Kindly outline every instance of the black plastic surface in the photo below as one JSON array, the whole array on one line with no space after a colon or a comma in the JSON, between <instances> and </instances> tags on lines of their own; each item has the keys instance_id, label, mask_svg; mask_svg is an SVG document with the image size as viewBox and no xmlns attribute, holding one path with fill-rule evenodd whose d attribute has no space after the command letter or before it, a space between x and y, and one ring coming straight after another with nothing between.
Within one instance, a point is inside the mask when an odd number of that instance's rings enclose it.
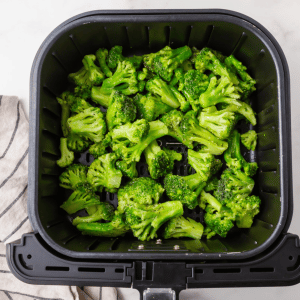
<instances>
[{"instance_id":1,"label":"black plastic surface","mask_svg":"<svg viewBox=\"0 0 300 300\"><path fill-rule=\"evenodd\" d=\"M40 48L32 68L31 81L29 188L29 216L33 227L51 247L63 255L77 258L170 260L221 259L239 259L254 256L271 246L281 233L287 231L292 216L292 197L289 78L287 63L279 45L266 29L250 18L230 11L214 10L200 10L198 11L123 11L91 12L72 18L61 25L50 34ZM250 97L257 115L258 146L256 152L244 153L248 159L257 161L260 168L256 180L256 193L262 198L262 209L250 230L237 230L225 239L215 239L198 243L188 240L169 240L158 246L154 241L140 243L134 238L126 237L112 240L83 236L71 224L70 219L59 207L66 195L58 185L58 177L61 171L55 163L59 156L60 118L60 107L55 98L68 86L67 74L77 70L80 66L83 55L95 52L99 47L110 47L117 44L122 45L126 55L145 53L158 50L164 46L178 47L186 44L200 48L206 46L222 51L226 55L233 54L247 66L250 73L257 81L257 91ZM102 199L117 205L116 195L103 194ZM187 168L179 163L176 170L179 174L187 172ZM77 159L90 163L90 156L83 155ZM201 220L201 214L196 212L192 217ZM144 244L144 250L137 250L140 244ZM180 251L174 250L174 245L180 245Z\"/></svg>"}]
</instances>

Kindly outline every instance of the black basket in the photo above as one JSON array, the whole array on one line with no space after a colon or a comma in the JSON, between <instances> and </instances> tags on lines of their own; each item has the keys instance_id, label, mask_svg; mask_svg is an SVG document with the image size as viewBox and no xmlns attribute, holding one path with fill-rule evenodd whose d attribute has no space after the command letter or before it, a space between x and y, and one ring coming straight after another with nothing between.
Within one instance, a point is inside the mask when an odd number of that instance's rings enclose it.
<instances>
[{"instance_id":1,"label":"black basket","mask_svg":"<svg viewBox=\"0 0 300 300\"><path fill-rule=\"evenodd\" d=\"M171 274L178 263L177 278L169 282L170 286L187 284L187 276L194 279L200 276L194 261L214 260L214 267L223 268L225 259L238 263L244 260L253 261L284 243L292 215L292 186L289 71L285 57L278 43L268 31L258 23L246 16L226 10L135 10L133 11L95 11L82 14L68 20L55 29L46 39L40 48L33 64L30 83L31 91L28 206L29 216L35 235L25 235L22 246L11 245L13 265L17 266L17 249L21 250L30 249L35 253L35 248L23 246L25 239L39 245L49 254L62 258L64 262L75 261L84 266L95 260L105 263L113 274L128 280L128 287L134 281L136 268L142 272L139 276L145 287L144 279L150 281L156 269ZM125 55L142 54L156 51L167 45L176 48L184 45L195 46L200 49L206 45L227 55L233 54L248 67L248 71L257 81L257 90L250 99L257 114L258 145L255 151L243 151L247 160L256 161L260 167L255 179L256 183L255 193L262 199L261 211L250 229L237 229L228 235L227 239L215 238L208 241L176 240L140 242L129 236L113 239L84 236L72 225L69 217L59 207L66 197L65 191L59 187L58 177L62 170L55 164L60 155L59 139L62 134L60 127L60 107L55 98L68 87L67 74L79 70L84 55L93 53L100 47L110 48L115 45L122 45ZM46 278L56 279L58 274L67 279L72 269L62 269L60 273L53 269L45 273L46 269L37 275L48 274ZM167 138L162 138L161 142L185 154L185 147ZM182 175L187 174L186 154L184 161L175 164L175 172ZM103 193L102 198L116 206L118 201L116 195ZM88 153L84 153L76 159L83 164L90 164L92 159ZM143 161L138 164L138 170L141 176L147 176L147 169ZM211 285L221 286L218 276L224 277L224 272L213 272L216 282ZM197 220L201 220L201 211L184 213ZM92 271L88 272L80 271L90 279L100 278ZM113 267L112 261L124 261L124 267ZM244 285L251 285L250 281L255 282L256 276L249 276ZM30 265L30 261L22 258L20 264L26 266ZM79 282L73 279L63 284L75 284ZM40 277L33 283L46 283ZM165 282L162 278L153 281ZM241 129L249 130L250 125ZM82 278L79 283L86 284ZM113 286L113 279L108 282ZM122 286L119 279L117 285ZM30 274L35 274L33 268Z\"/></svg>"}]
</instances>

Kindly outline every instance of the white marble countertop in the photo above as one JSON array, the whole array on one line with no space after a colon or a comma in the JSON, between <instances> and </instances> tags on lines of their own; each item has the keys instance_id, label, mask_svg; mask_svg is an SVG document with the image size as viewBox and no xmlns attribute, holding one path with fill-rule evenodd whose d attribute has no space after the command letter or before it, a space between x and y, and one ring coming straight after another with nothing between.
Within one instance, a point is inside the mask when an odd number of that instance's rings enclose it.
<instances>
[{"instance_id":1,"label":"white marble countertop","mask_svg":"<svg viewBox=\"0 0 300 300\"><path fill-rule=\"evenodd\" d=\"M300 169L298 165L300 158L298 147L300 143L300 106L299 102L300 94L300 31L300 20L299 16L300 6L300 1L267 0L246 0L242 1L234 0L212 0L208 1L190 0L125 0L97 1L87 0L83 1L77 0L55 0L47 1L31 0L27 1L17 0L4 1L0 0L0 95L17 95L22 101L27 113L29 109L29 79L31 66L35 55L39 47L48 34L57 26L67 19L84 11L107 9L175 9L218 8L233 10L247 15L264 25L274 36L282 47L287 59L290 68L291 86L292 130L293 152L294 200L294 217L289 231L296 234L300 235L300 203L297 196L300 192ZM299 299L300 285L290 287L227 289L213 289L191 290L186 291L181 294L181 300L204 299L229 299L233 300L248 299ZM124 291L124 299L137 300L137 293L129 293Z\"/></svg>"}]
</instances>

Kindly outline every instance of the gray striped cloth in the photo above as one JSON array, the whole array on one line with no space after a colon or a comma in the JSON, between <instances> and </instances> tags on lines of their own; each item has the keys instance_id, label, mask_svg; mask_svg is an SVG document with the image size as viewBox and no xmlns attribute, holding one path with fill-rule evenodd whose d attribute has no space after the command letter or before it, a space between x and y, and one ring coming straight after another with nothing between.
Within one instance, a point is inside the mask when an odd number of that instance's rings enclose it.
<instances>
[{"instance_id":1,"label":"gray striped cloth","mask_svg":"<svg viewBox=\"0 0 300 300\"><path fill-rule=\"evenodd\" d=\"M6 257L5 244L11 242L20 238L22 234L32 231L27 212L28 157L28 135L29 129L28 122L21 103L17 97L0 96L0 300L35 300L113 300L126 299L122 295L128 294L126 298L131 300L138 299L137 291L124 289L93 287L84 287L83 290L74 286L55 286L31 285L21 282L11 274L6 261Z\"/></svg>"}]
</instances>

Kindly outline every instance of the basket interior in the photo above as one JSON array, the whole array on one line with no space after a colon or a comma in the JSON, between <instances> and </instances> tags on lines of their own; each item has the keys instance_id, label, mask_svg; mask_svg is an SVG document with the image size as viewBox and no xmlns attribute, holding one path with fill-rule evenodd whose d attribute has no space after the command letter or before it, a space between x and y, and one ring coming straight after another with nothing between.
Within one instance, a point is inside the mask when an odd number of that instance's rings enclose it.
<instances>
[{"instance_id":1,"label":"basket interior","mask_svg":"<svg viewBox=\"0 0 300 300\"><path fill-rule=\"evenodd\" d=\"M262 199L261 212L257 216L251 229L235 229L224 239L214 237L210 240L196 241L185 239L164 241L160 246L155 241L143 242L145 252L172 251L175 244L180 246L179 252L207 253L242 252L252 250L266 242L279 224L281 210L280 191L278 113L277 73L273 59L266 45L252 32L236 24L215 20L194 21L192 17L189 21L176 20L168 22L161 21L151 22L134 20L126 22L99 21L87 22L80 21L64 30L53 41L40 66L40 81L37 87L40 101L39 109L38 180L38 217L44 230L55 243L68 250L80 252L120 252L136 251L141 242L130 235L115 239L84 236L71 224L71 218L59 207L68 195L68 191L59 187L58 177L62 171L56 164L56 160L60 157L59 140L61 136L60 117L61 109L55 98L69 86L67 75L78 70L81 66L81 61L84 55L94 53L100 47L110 48L115 45L122 45L124 55L143 54L156 51L167 45L176 48L184 45L195 46L200 49L205 46L221 51L226 55L234 54L247 67L249 72L257 81L257 91L250 96L256 113L258 123L255 129L258 133L258 145L255 152L242 149L246 159L258 162L259 170L255 178L256 184L254 193ZM175 163L174 174L187 175L189 171L186 159L186 148L171 138L166 137L161 139L162 144L183 153L184 161ZM202 222L203 216L199 208L194 211L185 210L185 215ZM102 192L101 199L117 206L117 195ZM76 160L85 164L90 164L94 158L86 152L77 156ZM141 176L149 175L143 157L137 168ZM240 128L243 133L250 129L250 125L244 125Z\"/></svg>"}]
</instances>

